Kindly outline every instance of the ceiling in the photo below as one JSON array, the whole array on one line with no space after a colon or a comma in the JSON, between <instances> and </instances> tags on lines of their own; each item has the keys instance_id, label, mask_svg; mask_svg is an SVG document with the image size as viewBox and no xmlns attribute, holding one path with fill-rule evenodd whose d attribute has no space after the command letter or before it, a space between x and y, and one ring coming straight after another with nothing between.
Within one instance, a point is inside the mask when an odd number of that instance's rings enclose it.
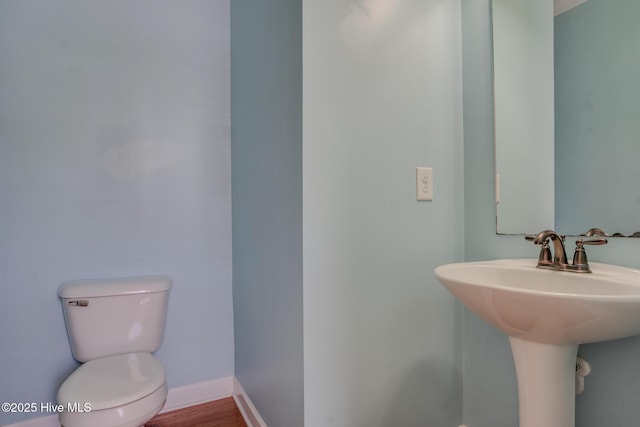
<instances>
[{"instance_id":1,"label":"ceiling","mask_svg":"<svg viewBox=\"0 0 640 427\"><path fill-rule=\"evenodd\" d=\"M554 0L554 17L569 10L587 1L588 0Z\"/></svg>"}]
</instances>

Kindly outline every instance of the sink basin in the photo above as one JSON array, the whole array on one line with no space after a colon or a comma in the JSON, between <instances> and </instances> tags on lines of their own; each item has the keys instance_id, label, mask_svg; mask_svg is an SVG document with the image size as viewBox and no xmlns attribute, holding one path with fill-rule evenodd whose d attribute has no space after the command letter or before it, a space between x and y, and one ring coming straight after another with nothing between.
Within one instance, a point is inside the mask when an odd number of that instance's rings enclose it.
<instances>
[{"instance_id":1,"label":"sink basin","mask_svg":"<svg viewBox=\"0 0 640 427\"><path fill-rule=\"evenodd\" d=\"M493 261L460 263L441 266L435 270L436 276L448 290L470 310L485 321L510 336L525 340L551 344L577 344L609 340L640 334L640 270L591 262L593 273L585 274L539 269L535 267L537 259L507 259Z\"/></svg>"},{"instance_id":2,"label":"sink basin","mask_svg":"<svg viewBox=\"0 0 640 427\"><path fill-rule=\"evenodd\" d=\"M515 363L518 385L520 427L575 427L575 364L579 344L617 339L640 334L640 270L591 262L592 274L536 269L537 259L507 259L492 261L449 264L436 268L435 275L444 286L471 311L489 324L508 335Z\"/></svg>"}]
</instances>

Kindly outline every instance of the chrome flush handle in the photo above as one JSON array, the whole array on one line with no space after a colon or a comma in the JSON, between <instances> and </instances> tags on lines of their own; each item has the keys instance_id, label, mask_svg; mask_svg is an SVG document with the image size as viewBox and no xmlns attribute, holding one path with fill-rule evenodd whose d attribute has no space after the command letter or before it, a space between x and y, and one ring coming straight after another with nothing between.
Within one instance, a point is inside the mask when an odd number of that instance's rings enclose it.
<instances>
[{"instance_id":1,"label":"chrome flush handle","mask_svg":"<svg viewBox=\"0 0 640 427\"><path fill-rule=\"evenodd\" d=\"M87 307L89 305L89 301L87 300L70 300L69 302L68 300L68 305L75 306L83 307Z\"/></svg>"}]
</instances>

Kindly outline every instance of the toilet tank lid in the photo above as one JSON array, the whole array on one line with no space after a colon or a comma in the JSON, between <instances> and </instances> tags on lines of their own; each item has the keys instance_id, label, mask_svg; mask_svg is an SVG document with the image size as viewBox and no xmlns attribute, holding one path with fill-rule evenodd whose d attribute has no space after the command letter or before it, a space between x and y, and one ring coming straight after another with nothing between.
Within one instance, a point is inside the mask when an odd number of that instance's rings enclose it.
<instances>
[{"instance_id":1,"label":"toilet tank lid","mask_svg":"<svg viewBox=\"0 0 640 427\"><path fill-rule=\"evenodd\" d=\"M172 280L170 276L164 275L115 278L89 279L69 281L61 284L58 290L58 295L62 298L81 298L100 297L131 294L151 293L168 291L172 285Z\"/></svg>"}]
</instances>

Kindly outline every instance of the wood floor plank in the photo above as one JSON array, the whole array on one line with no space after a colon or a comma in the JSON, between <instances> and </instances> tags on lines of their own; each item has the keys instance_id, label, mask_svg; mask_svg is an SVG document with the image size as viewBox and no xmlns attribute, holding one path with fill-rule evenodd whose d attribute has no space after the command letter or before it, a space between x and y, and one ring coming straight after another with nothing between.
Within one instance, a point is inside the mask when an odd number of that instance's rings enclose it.
<instances>
[{"instance_id":1,"label":"wood floor plank","mask_svg":"<svg viewBox=\"0 0 640 427\"><path fill-rule=\"evenodd\" d=\"M164 413L158 415L144 425L147 427L247 427L232 397L226 398L189 407L174 411Z\"/></svg>"}]
</instances>

